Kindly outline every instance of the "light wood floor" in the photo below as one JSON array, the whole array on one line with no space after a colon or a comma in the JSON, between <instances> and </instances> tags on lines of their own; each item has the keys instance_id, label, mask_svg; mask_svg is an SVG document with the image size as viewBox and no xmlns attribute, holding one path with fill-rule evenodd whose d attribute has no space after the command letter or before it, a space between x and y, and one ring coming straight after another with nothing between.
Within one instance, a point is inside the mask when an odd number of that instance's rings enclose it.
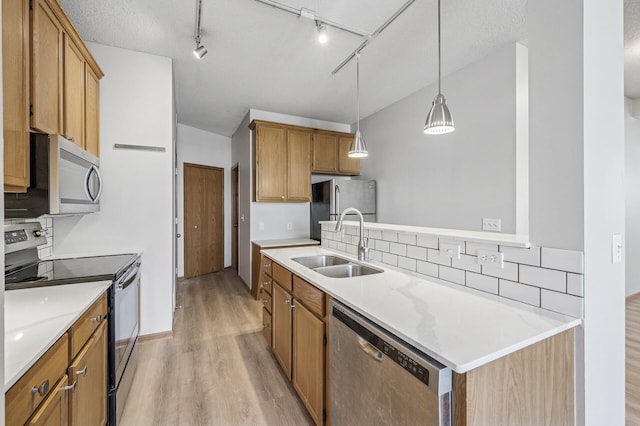
<instances>
[{"instance_id":1,"label":"light wood floor","mask_svg":"<svg viewBox=\"0 0 640 426\"><path fill-rule=\"evenodd\" d=\"M626 425L640 425L640 296L638 296L627 300L626 305Z\"/></svg>"},{"instance_id":2,"label":"light wood floor","mask_svg":"<svg viewBox=\"0 0 640 426\"><path fill-rule=\"evenodd\" d=\"M140 355L138 367L123 416L122 425L190 425L310 425L311 421L290 384L282 373L262 336L261 303L251 298L245 286L233 271L225 271L182 281L178 286L177 303L183 307L176 311L173 337L144 342L139 345Z\"/></svg>"}]
</instances>

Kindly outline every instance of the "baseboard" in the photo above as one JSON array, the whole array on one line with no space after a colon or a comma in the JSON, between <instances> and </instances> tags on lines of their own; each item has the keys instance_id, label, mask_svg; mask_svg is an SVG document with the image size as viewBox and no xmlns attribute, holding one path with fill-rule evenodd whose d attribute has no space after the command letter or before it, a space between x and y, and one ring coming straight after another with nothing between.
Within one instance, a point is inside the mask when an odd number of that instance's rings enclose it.
<instances>
[{"instance_id":1,"label":"baseboard","mask_svg":"<svg viewBox=\"0 0 640 426\"><path fill-rule=\"evenodd\" d=\"M177 278L177 282L179 283L186 280L187 279L183 276L178 276Z\"/></svg>"},{"instance_id":2,"label":"baseboard","mask_svg":"<svg viewBox=\"0 0 640 426\"><path fill-rule=\"evenodd\" d=\"M165 331L167 332L162 332L143 335L139 335L138 338L138 342L142 343L144 342L161 339L168 338L172 338L173 336L173 331Z\"/></svg>"}]
</instances>

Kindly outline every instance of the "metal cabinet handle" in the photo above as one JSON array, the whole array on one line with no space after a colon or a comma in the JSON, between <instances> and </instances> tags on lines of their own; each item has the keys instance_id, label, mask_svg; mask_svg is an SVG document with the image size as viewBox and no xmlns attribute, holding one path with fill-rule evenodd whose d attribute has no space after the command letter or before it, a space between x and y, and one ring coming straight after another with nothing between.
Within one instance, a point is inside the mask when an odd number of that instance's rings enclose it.
<instances>
[{"instance_id":1,"label":"metal cabinet handle","mask_svg":"<svg viewBox=\"0 0 640 426\"><path fill-rule=\"evenodd\" d=\"M265 329L270 327L272 325L270 324L263 324L263 328Z\"/></svg>"},{"instance_id":2,"label":"metal cabinet handle","mask_svg":"<svg viewBox=\"0 0 640 426\"><path fill-rule=\"evenodd\" d=\"M66 391L70 390L73 392L75 392L77 385L77 381L73 381L75 382L71 385L60 388L61 391Z\"/></svg>"},{"instance_id":3,"label":"metal cabinet handle","mask_svg":"<svg viewBox=\"0 0 640 426\"><path fill-rule=\"evenodd\" d=\"M268 268L272 265L270 264L263 264L264 269L265 268Z\"/></svg>"},{"instance_id":4,"label":"metal cabinet handle","mask_svg":"<svg viewBox=\"0 0 640 426\"><path fill-rule=\"evenodd\" d=\"M31 390L31 394L34 395L37 393L41 395L41 396L45 396L48 393L49 389L49 380L47 379L39 386L34 386Z\"/></svg>"},{"instance_id":5,"label":"metal cabinet handle","mask_svg":"<svg viewBox=\"0 0 640 426\"><path fill-rule=\"evenodd\" d=\"M86 376L87 372L87 368L86 366L81 370L77 371L74 373L78 376L83 375L81 376Z\"/></svg>"},{"instance_id":6,"label":"metal cabinet handle","mask_svg":"<svg viewBox=\"0 0 640 426\"><path fill-rule=\"evenodd\" d=\"M268 302L268 299L262 299L263 306L264 304L265 306Z\"/></svg>"},{"instance_id":7,"label":"metal cabinet handle","mask_svg":"<svg viewBox=\"0 0 640 426\"><path fill-rule=\"evenodd\" d=\"M261 283L262 288L263 287L267 287L269 284L269 282L267 281L265 281Z\"/></svg>"},{"instance_id":8,"label":"metal cabinet handle","mask_svg":"<svg viewBox=\"0 0 640 426\"><path fill-rule=\"evenodd\" d=\"M382 352L381 352L367 341L364 339L358 336L358 341L359 345L364 352L372 358L380 362L382 361L383 356Z\"/></svg>"},{"instance_id":9,"label":"metal cabinet handle","mask_svg":"<svg viewBox=\"0 0 640 426\"><path fill-rule=\"evenodd\" d=\"M102 319L102 314L101 316L100 314L96 316L89 319L93 322L100 322Z\"/></svg>"}]
</instances>

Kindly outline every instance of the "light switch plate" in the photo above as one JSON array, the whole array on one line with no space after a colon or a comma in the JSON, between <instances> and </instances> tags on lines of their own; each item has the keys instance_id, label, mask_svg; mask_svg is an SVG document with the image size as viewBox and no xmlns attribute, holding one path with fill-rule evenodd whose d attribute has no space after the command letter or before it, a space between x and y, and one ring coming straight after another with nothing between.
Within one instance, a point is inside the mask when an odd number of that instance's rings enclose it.
<instances>
[{"instance_id":1,"label":"light switch plate","mask_svg":"<svg viewBox=\"0 0 640 426\"><path fill-rule=\"evenodd\" d=\"M504 253L499 252L495 251L483 250L478 250L477 252L478 260L478 264L485 265L489 265L501 268L504 268Z\"/></svg>"},{"instance_id":2,"label":"light switch plate","mask_svg":"<svg viewBox=\"0 0 640 426\"><path fill-rule=\"evenodd\" d=\"M497 218L483 218L482 221L482 227L483 231L500 232L501 232L501 219Z\"/></svg>"},{"instance_id":3,"label":"light switch plate","mask_svg":"<svg viewBox=\"0 0 640 426\"><path fill-rule=\"evenodd\" d=\"M612 237L612 264L617 264L622 262L622 257L623 247L622 238L620 234L614 234Z\"/></svg>"},{"instance_id":4,"label":"light switch plate","mask_svg":"<svg viewBox=\"0 0 640 426\"><path fill-rule=\"evenodd\" d=\"M450 257L453 259L460 259L461 248L460 245L456 244L445 243L441 243L440 246L440 253L441 255Z\"/></svg>"}]
</instances>

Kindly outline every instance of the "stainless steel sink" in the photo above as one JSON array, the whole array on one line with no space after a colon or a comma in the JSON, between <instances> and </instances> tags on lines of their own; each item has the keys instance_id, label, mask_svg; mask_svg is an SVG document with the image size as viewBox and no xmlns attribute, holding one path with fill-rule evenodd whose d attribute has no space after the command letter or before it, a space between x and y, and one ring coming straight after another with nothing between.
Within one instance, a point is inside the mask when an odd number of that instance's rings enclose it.
<instances>
[{"instance_id":1,"label":"stainless steel sink","mask_svg":"<svg viewBox=\"0 0 640 426\"><path fill-rule=\"evenodd\" d=\"M308 268L313 269L337 265L341 265L348 264L350 261L347 259L341 257L329 255L314 255L316 256L311 256L295 258L291 259Z\"/></svg>"},{"instance_id":2,"label":"stainless steel sink","mask_svg":"<svg viewBox=\"0 0 640 426\"><path fill-rule=\"evenodd\" d=\"M380 273L384 271L383 270L359 264L348 263L348 264L315 268L315 271L325 276L333 278L342 278L362 276Z\"/></svg>"}]
</instances>

